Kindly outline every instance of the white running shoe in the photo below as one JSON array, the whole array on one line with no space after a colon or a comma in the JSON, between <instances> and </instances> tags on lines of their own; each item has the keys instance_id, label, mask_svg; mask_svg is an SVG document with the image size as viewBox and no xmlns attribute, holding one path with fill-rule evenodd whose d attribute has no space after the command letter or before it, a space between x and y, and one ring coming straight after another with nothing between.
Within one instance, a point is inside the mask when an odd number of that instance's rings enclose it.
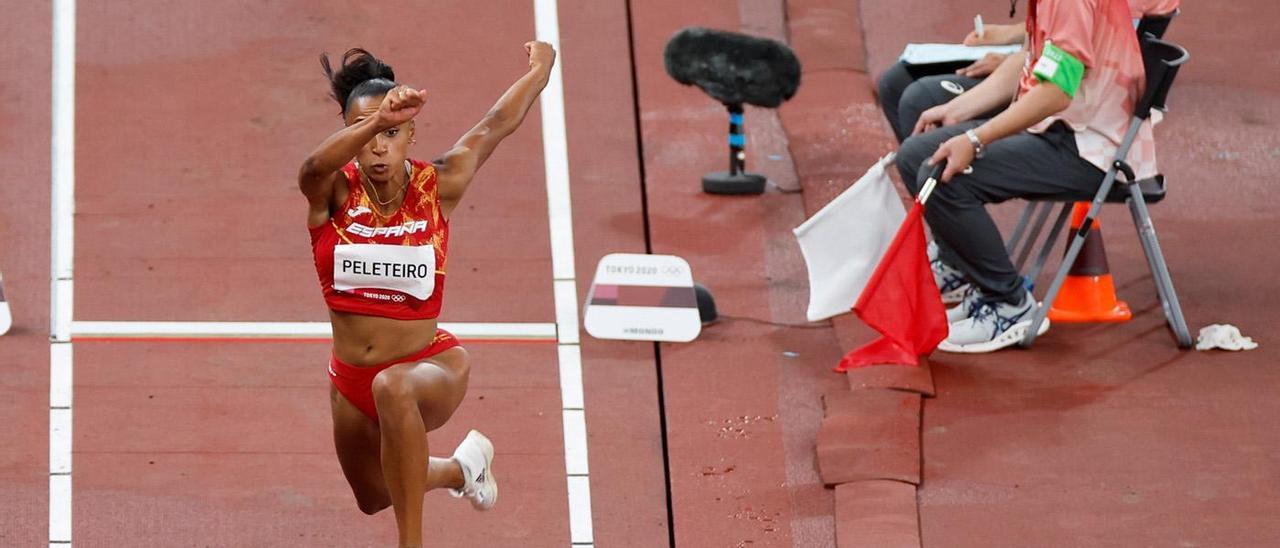
<instances>
[{"instance_id":1,"label":"white running shoe","mask_svg":"<svg viewBox=\"0 0 1280 548\"><path fill-rule=\"evenodd\" d=\"M928 256L935 281L938 286L944 304L951 305L960 303L972 286L965 277L963 273L947 264L939 258L937 244L930 241L928 249Z\"/></svg>"},{"instance_id":2,"label":"white running shoe","mask_svg":"<svg viewBox=\"0 0 1280 548\"><path fill-rule=\"evenodd\" d=\"M986 353L1018 344L1023 338L1030 326L1037 306L1033 296L1027 292L1022 303L1017 305L1000 302L989 302L980 300L970 316L960 321L950 324L948 337L938 345L937 350L955 353ZM1046 332L1050 326L1047 317L1038 330L1038 335Z\"/></svg>"},{"instance_id":3,"label":"white running shoe","mask_svg":"<svg viewBox=\"0 0 1280 548\"><path fill-rule=\"evenodd\" d=\"M982 298L981 292L974 286L968 285L962 299L956 306L946 309L946 313L948 324L959 322L971 316L981 304Z\"/></svg>"},{"instance_id":4,"label":"white running shoe","mask_svg":"<svg viewBox=\"0 0 1280 548\"><path fill-rule=\"evenodd\" d=\"M465 485L462 490L449 489L450 494L458 498L464 497L470 500L473 507L478 510L489 510L496 503L498 492L497 482L492 472L492 463L494 455L493 445L487 437L475 430L471 430L455 450L453 457L459 464L462 470Z\"/></svg>"}]
</instances>

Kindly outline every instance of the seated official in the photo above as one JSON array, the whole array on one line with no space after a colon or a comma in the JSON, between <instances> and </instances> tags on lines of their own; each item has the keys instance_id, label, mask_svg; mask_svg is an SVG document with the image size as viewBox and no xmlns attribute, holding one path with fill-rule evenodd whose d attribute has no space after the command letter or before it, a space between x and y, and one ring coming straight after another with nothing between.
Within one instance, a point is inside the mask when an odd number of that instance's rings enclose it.
<instances>
[{"instance_id":1,"label":"seated official","mask_svg":"<svg viewBox=\"0 0 1280 548\"><path fill-rule=\"evenodd\" d=\"M951 333L938 349L956 352L988 352L1016 344L1030 325L1035 303L1004 248L1004 241L984 205L1014 198L1089 200L1094 196L1127 128L1133 108L1144 89L1144 68L1126 0L1029 0L1026 26L1029 63L1018 63L1015 56L1005 60L988 79L953 100L924 112L898 153L897 168L914 194L936 162L947 162L941 181L924 211L933 232L944 277L962 277L973 285L960 304L948 312ZM1157 173L1150 122L1145 122L1127 159L1141 179ZM1012 100L1010 107L991 119L980 119L980 115Z\"/></svg>"}]
</instances>

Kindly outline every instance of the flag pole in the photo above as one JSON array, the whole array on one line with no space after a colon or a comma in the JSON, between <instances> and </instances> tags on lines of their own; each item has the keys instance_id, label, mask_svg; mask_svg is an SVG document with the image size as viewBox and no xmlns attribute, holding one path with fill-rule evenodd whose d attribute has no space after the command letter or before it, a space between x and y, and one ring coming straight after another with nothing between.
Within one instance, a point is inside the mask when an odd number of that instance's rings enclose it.
<instances>
[{"instance_id":1,"label":"flag pole","mask_svg":"<svg viewBox=\"0 0 1280 548\"><path fill-rule=\"evenodd\" d=\"M940 162L933 167L929 177L921 187L917 195L916 201L923 206L929 198L937 185L946 165L946 162Z\"/></svg>"}]
</instances>

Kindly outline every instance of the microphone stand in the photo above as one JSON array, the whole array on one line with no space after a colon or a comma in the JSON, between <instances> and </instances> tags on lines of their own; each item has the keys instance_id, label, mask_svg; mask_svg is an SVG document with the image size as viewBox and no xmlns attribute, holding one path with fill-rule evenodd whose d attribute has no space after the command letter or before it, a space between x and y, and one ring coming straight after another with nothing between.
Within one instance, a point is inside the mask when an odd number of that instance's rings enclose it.
<instances>
[{"instance_id":1,"label":"microphone stand","mask_svg":"<svg viewBox=\"0 0 1280 548\"><path fill-rule=\"evenodd\" d=\"M743 131L743 107L741 103L725 104L729 114L730 121L728 138L730 151L728 171L718 171L706 174L702 179L703 191L712 194L739 195L762 194L765 188L766 176L746 172L745 135Z\"/></svg>"}]
</instances>

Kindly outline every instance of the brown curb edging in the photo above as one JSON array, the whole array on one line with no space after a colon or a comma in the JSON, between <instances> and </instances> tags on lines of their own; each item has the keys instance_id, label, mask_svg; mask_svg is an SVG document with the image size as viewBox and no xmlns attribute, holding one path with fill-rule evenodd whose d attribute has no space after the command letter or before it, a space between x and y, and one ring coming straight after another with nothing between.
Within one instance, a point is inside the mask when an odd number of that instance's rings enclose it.
<instances>
[{"instance_id":1,"label":"brown curb edging","mask_svg":"<svg viewBox=\"0 0 1280 548\"><path fill-rule=\"evenodd\" d=\"M846 372L851 390L874 388L882 388L914 392L926 397L934 397L936 393L929 362L926 358L921 358L919 366L915 367L899 365L879 365L854 369Z\"/></svg>"},{"instance_id":2,"label":"brown curb edging","mask_svg":"<svg viewBox=\"0 0 1280 548\"><path fill-rule=\"evenodd\" d=\"M824 484L832 486L853 481L887 479L916 484L920 482L920 444L921 396L915 393L883 389L867 389L829 395L824 399L826 413L817 437L818 468Z\"/></svg>"},{"instance_id":3,"label":"brown curb edging","mask_svg":"<svg viewBox=\"0 0 1280 548\"><path fill-rule=\"evenodd\" d=\"M829 394L824 398L824 418L817 437L816 451L819 470L823 483L836 489L835 523L838 547L920 547L919 513L915 487L921 482L922 464L921 432L923 396L917 392L885 387L870 387ZM874 366L903 368L912 366Z\"/></svg>"},{"instance_id":4,"label":"brown curb edging","mask_svg":"<svg viewBox=\"0 0 1280 548\"><path fill-rule=\"evenodd\" d=\"M816 455L823 483L835 487L836 540L840 548L887 547L920 548L921 540L916 485L922 480L921 435L923 398L936 394L927 359L919 367L892 365L865 367L848 372L849 390L824 396L824 417L817 436ZM866 73L866 51L861 31L859 0L786 0L790 43L803 62L802 84L798 95L779 110L804 195L806 213L813 214L852 183L879 158L895 148L872 95L872 81ZM849 314L832 320L838 342L846 352L869 341L873 333Z\"/></svg>"},{"instance_id":5,"label":"brown curb edging","mask_svg":"<svg viewBox=\"0 0 1280 548\"><path fill-rule=\"evenodd\" d=\"M911 484L887 480L868 480L841 484L835 488L836 496L836 531L838 548L917 548L921 545L919 519L917 510L916 487Z\"/></svg>"}]
</instances>

